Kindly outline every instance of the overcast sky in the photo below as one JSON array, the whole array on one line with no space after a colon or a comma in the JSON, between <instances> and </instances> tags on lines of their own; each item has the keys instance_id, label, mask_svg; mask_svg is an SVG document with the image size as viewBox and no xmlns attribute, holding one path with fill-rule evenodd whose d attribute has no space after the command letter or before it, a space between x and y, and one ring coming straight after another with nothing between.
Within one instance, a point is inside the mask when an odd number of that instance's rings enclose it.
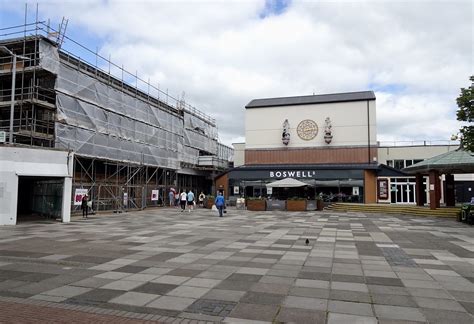
<instances>
[{"instance_id":1,"label":"overcast sky","mask_svg":"<svg viewBox=\"0 0 474 324\"><path fill-rule=\"evenodd\" d=\"M461 88L469 86L469 77L473 72L473 0L427 1L223 1L122 1L39 0L39 20L50 20L55 27L64 15L69 20L67 35L131 71L177 97L185 93L185 101L217 119L220 140L226 144L244 141L244 106L254 98L290 96L373 90L377 98L377 129L379 141L392 141L449 140L450 135L457 132L461 124L456 121L456 100ZM0 27L23 24L25 1L0 0ZM28 21L34 21L36 4L29 1Z\"/></svg>"}]
</instances>

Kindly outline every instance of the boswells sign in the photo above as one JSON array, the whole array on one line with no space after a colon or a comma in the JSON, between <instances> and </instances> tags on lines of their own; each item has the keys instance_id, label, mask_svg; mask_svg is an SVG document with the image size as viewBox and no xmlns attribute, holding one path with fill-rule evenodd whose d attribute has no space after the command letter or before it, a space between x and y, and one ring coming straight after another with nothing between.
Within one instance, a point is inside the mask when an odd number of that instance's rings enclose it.
<instances>
[{"instance_id":1,"label":"boswells sign","mask_svg":"<svg viewBox=\"0 0 474 324\"><path fill-rule=\"evenodd\" d=\"M269 171L269 178L314 178L316 175L316 171L308 170L299 170L291 171L287 170L285 171Z\"/></svg>"}]
</instances>

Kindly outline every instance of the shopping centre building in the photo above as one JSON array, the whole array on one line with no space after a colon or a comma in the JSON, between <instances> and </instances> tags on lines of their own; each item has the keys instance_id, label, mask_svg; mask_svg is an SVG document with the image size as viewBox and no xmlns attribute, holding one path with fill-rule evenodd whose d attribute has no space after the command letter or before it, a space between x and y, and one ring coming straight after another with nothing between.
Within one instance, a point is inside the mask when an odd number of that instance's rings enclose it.
<instances>
[{"instance_id":1,"label":"shopping centre building","mask_svg":"<svg viewBox=\"0 0 474 324\"><path fill-rule=\"evenodd\" d=\"M458 149L459 145L450 145L446 140L446 145L432 145L426 142L401 145L397 143L381 143L377 141L376 112L376 97L372 91L262 99L252 100L245 108L245 133L246 143L234 143L234 169L224 173L216 179L217 187L222 189L231 200L241 196L250 197L269 197L275 199L285 199L295 196L313 198L320 195L327 201L342 201L349 202L415 204L417 202L415 177L406 175L401 169L439 154ZM469 200L474 183L472 175L455 175L457 194L459 201ZM298 189L287 188L283 190L272 188L271 183L284 178L294 178L308 185ZM429 177L424 177L422 181L421 201L429 204Z\"/></svg>"}]
</instances>

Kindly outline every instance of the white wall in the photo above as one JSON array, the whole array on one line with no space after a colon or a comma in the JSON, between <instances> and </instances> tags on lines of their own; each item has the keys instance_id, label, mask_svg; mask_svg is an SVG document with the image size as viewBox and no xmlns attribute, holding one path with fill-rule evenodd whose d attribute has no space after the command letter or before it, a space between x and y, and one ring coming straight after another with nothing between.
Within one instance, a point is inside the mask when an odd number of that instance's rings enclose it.
<instances>
[{"instance_id":1,"label":"white wall","mask_svg":"<svg viewBox=\"0 0 474 324\"><path fill-rule=\"evenodd\" d=\"M233 143L234 153L234 167L237 167L245 164L245 143Z\"/></svg>"},{"instance_id":2,"label":"white wall","mask_svg":"<svg viewBox=\"0 0 474 324\"><path fill-rule=\"evenodd\" d=\"M62 222L70 222L71 199L73 162L73 154L65 151L54 150L38 148L28 148L4 146L0 146L0 225L15 225L17 216L18 184L19 176L59 177L65 179L63 191Z\"/></svg>"},{"instance_id":3,"label":"white wall","mask_svg":"<svg viewBox=\"0 0 474 324\"><path fill-rule=\"evenodd\" d=\"M423 159L427 159L447 152L456 150L460 145L421 145L419 146L406 146L378 147L378 162L383 164L387 164L387 160L394 160L398 159L400 160Z\"/></svg>"},{"instance_id":4,"label":"white wall","mask_svg":"<svg viewBox=\"0 0 474 324\"><path fill-rule=\"evenodd\" d=\"M246 149L254 149L296 147L356 146L368 146L368 130L367 101L355 101L353 102L330 103L274 107L256 108L246 108L245 127ZM299 123L306 119L311 119L319 126L318 134L313 140L305 141L298 137L296 129ZM376 131L376 103L372 99L369 103L370 129L370 143L375 145L377 136ZM324 129L326 116L331 119L333 140L329 145L324 142ZM283 123L285 119L289 120L291 137L289 145L285 146L282 142Z\"/></svg>"}]
</instances>

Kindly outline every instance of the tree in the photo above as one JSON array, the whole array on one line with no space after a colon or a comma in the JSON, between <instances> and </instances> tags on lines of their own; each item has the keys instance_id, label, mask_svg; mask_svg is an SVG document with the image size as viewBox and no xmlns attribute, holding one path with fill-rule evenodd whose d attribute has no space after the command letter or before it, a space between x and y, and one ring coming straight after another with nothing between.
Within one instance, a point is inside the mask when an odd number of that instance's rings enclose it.
<instances>
[{"instance_id":1,"label":"tree","mask_svg":"<svg viewBox=\"0 0 474 324\"><path fill-rule=\"evenodd\" d=\"M464 126L460 129L461 137L461 145L466 149L474 153L474 127L471 123L473 122L474 118L474 75L470 77L471 86L467 88L461 88L461 92L459 96L456 100L457 104L459 108L457 112L457 120L460 121L468 122L468 125Z\"/></svg>"}]
</instances>

